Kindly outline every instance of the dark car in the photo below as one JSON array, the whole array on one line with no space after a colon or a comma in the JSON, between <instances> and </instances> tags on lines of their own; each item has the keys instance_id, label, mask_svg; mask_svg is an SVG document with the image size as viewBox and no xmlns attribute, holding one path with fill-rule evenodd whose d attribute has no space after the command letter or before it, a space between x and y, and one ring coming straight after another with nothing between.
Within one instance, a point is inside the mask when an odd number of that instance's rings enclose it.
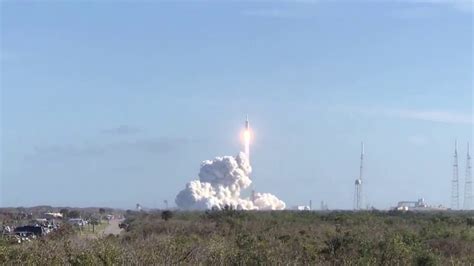
<instances>
[{"instance_id":1,"label":"dark car","mask_svg":"<svg viewBox=\"0 0 474 266\"><path fill-rule=\"evenodd\" d=\"M120 229L125 229L126 230L127 229L129 225L125 223L121 223L118 225Z\"/></svg>"},{"instance_id":2,"label":"dark car","mask_svg":"<svg viewBox=\"0 0 474 266\"><path fill-rule=\"evenodd\" d=\"M18 235L20 234L33 235L38 236L42 236L44 233L43 227L39 226L23 226L15 228L14 233Z\"/></svg>"}]
</instances>

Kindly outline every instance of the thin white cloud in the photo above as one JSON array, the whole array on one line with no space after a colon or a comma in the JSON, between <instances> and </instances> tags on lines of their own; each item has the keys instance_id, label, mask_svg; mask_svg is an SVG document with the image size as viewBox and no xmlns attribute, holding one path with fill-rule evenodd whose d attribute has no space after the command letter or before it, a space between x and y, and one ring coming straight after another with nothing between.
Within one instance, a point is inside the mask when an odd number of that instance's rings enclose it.
<instances>
[{"instance_id":1,"label":"thin white cloud","mask_svg":"<svg viewBox=\"0 0 474 266\"><path fill-rule=\"evenodd\" d=\"M179 138L164 138L146 139L142 139L130 141L124 141L105 144L88 144L66 145L38 146L35 147L33 152L25 157L28 159L53 159L58 160L64 158L80 158L98 156L102 156L108 154L126 153L137 152L142 152L156 154L165 154L176 150L194 141L189 139Z\"/></svg>"},{"instance_id":2,"label":"thin white cloud","mask_svg":"<svg viewBox=\"0 0 474 266\"><path fill-rule=\"evenodd\" d=\"M386 110L385 113L402 118L412 119L419 120L435 122L457 124L473 124L473 119L472 114L469 114L456 112L440 110L425 110L403 109L398 110Z\"/></svg>"},{"instance_id":3,"label":"thin white cloud","mask_svg":"<svg viewBox=\"0 0 474 266\"><path fill-rule=\"evenodd\" d=\"M454 8L460 11L474 13L474 1L457 1L453 6Z\"/></svg>"},{"instance_id":4,"label":"thin white cloud","mask_svg":"<svg viewBox=\"0 0 474 266\"><path fill-rule=\"evenodd\" d=\"M432 6L421 6L417 7L408 7L400 9L396 9L391 12L391 15L396 18L401 19L424 19L438 16L442 11Z\"/></svg>"},{"instance_id":5,"label":"thin white cloud","mask_svg":"<svg viewBox=\"0 0 474 266\"><path fill-rule=\"evenodd\" d=\"M398 0L398 2L400 2L410 4L424 4L439 5L443 5L449 8L453 8L459 11L465 12L474 13L474 1L472 0Z\"/></svg>"},{"instance_id":6,"label":"thin white cloud","mask_svg":"<svg viewBox=\"0 0 474 266\"><path fill-rule=\"evenodd\" d=\"M139 128L128 125L120 125L120 126L103 130L102 133L106 134L115 135L131 135L139 133L141 131Z\"/></svg>"},{"instance_id":7,"label":"thin white cloud","mask_svg":"<svg viewBox=\"0 0 474 266\"><path fill-rule=\"evenodd\" d=\"M355 3L378 3L382 4L389 3L401 3L406 4L406 7L396 12L395 16L399 16L403 18L419 18L432 16L439 12L439 10L431 9L438 6L450 9L454 9L461 12L474 13L474 0L354 0ZM299 13L291 12L287 9L268 8L266 9L257 9L245 10L241 12L243 16L248 16L272 18L305 18L310 16L312 14L297 12ZM321 3L338 3L342 5L346 4L347 0L282 0L271 2L274 3L309 4L311 5Z\"/></svg>"},{"instance_id":8,"label":"thin white cloud","mask_svg":"<svg viewBox=\"0 0 474 266\"><path fill-rule=\"evenodd\" d=\"M270 9L254 9L242 10L241 15L250 17L269 18L303 18L307 17L304 14L300 13L293 12L289 10L285 10L281 9L272 8Z\"/></svg>"},{"instance_id":9,"label":"thin white cloud","mask_svg":"<svg viewBox=\"0 0 474 266\"><path fill-rule=\"evenodd\" d=\"M440 123L453 124L463 124L470 125L474 124L473 117L472 113L467 113L459 112L448 110L427 110L404 108L394 108L374 107L370 108L362 107L347 107L349 106L342 107L338 106L336 110L353 114L354 113L371 116L380 116L396 118L415 120L434 122Z\"/></svg>"}]
</instances>

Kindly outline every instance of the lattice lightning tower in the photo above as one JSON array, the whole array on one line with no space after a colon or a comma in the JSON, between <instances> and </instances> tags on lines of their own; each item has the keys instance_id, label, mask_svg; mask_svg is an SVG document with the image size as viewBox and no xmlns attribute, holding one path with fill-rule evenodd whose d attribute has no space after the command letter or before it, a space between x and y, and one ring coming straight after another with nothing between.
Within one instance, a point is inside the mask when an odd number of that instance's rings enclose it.
<instances>
[{"instance_id":1,"label":"lattice lightning tower","mask_svg":"<svg viewBox=\"0 0 474 266\"><path fill-rule=\"evenodd\" d=\"M362 141L361 146L360 165L360 171L359 178L355 180L355 184L354 203L354 210L361 210L363 205L363 195L362 191L363 181L363 169L364 149L364 145Z\"/></svg>"},{"instance_id":2,"label":"lattice lightning tower","mask_svg":"<svg viewBox=\"0 0 474 266\"><path fill-rule=\"evenodd\" d=\"M455 141L455 147L453 165L453 173L452 184L451 203L451 207L454 211L455 210L459 209L459 186L458 167L458 160L457 145L457 141Z\"/></svg>"}]
</instances>

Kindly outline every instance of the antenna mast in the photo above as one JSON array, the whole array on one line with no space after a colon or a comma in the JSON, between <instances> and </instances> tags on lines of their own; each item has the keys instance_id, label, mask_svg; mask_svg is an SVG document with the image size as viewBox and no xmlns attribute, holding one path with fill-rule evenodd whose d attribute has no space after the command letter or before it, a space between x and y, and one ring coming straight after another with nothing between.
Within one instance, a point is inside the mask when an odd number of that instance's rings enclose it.
<instances>
[{"instance_id":1,"label":"antenna mast","mask_svg":"<svg viewBox=\"0 0 474 266\"><path fill-rule=\"evenodd\" d=\"M451 203L451 208L454 210L459 209L459 186L458 167L458 162L457 143L457 139L455 142L455 147L453 165L453 175L452 184Z\"/></svg>"}]
</instances>

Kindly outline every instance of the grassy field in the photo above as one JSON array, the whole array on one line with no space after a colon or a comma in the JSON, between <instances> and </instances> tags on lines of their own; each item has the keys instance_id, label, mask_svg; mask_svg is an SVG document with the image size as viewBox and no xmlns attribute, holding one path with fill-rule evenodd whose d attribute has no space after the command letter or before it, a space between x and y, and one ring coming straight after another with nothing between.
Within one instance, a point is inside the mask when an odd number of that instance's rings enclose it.
<instances>
[{"instance_id":1,"label":"grassy field","mask_svg":"<svg viewBox=\"0 0 474 266\"><path fill-rule=\"evenodd\" d=\"M129 228L119 236L111 236L94 239L78 238L77 233L65 229L41 240L21 245L0 244L0 264L95 264L233 264L246 265L267 264L374 265L474 265L474 212L414 213L386 212L294 212L290 211L268 212L246 212L228 210L224 211L192 212L176 212L166 221L160 212L146 213L128 212L126 218Z\"/></svg>"}]
</instances>

